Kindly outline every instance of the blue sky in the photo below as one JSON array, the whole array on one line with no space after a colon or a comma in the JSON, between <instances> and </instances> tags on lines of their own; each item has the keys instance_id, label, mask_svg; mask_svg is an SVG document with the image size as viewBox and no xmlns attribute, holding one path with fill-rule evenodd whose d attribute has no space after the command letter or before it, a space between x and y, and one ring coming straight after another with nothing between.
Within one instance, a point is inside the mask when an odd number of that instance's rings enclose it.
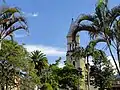
<instances>
[{"instance_id":1,"label":"blue sky","mask_svg":"<svg viewBox=\"0 0 120 90\"><path fill-rule=\"evenodd\" d=\"M20 43L25 43L27 48L29 47L29 50L39 49L43 48L42 49L47 55L50 63L54 62L59 56L62 56L64 60L65 59L66 43L66 37L71 21L72 18L76 19L78 16L79 15L83 13L93 13L95 8L95 3L96 5L97 0L6 0L7 4L11 6L16 6L20 8L24 13L27 19L29 27L30 35L28 36L22 37L23 36L23 32L18 32L16 33L16 37L15 39ZM89 40L86 32L80 34L81 41L80 42L82 46L84 46L88 43L88 39ZM120 0L109 0L109 6L110 8L119 4L120 4Z\"/></svg>"}]
</instances>

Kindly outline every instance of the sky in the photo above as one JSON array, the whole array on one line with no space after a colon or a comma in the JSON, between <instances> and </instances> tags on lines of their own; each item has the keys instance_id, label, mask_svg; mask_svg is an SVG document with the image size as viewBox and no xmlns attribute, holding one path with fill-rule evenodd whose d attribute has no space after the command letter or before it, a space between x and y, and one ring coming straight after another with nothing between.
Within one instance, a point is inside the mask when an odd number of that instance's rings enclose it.
<instances>
[{"instance_id":1,"label":"sky","mask_svg":"<svg viewBox=\"0 0 120 90\"><path fill-rule=\"evenodd\" d=\"M72 17L74 20L81 14L89 14L94 13L95 7L96 2L97 4L97 0L6 0L7 4L11 6L16 6L20 8L24 14L27 20L29 28L29 35L26 35L26 32L20 31L15 33L15 40L19 42L21 45L21 43L25 43L26 44L25 47L29 51L37 50L37 49L42 51L47 55L49 62L50 63L54 63L57 58L58 60L58 57L62 57L62 61L65 60L66 48L67 43L66 38L67 33L68 33ZM88 44L89 38L86 32L81 32L80 35L80 44L81 46L85 46ZM115 6L120 4L120 0L109 0L109 7L111 8Z\"/></svg>"}]
</instances>

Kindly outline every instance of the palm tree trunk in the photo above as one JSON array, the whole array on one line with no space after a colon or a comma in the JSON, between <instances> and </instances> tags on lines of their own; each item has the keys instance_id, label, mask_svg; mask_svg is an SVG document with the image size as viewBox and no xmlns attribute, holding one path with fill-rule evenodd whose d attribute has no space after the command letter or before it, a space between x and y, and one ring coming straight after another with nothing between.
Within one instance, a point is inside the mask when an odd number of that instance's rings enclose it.
<instances>
[{"instance_id":1,"label":"palm tree trunk","mask_svg":"<svg viewBox=\"0 0 120 90\"><path fill-rule=\"evenodd\" d=\"M117 45L117 54L119 65L119 70L120 68L120 42L118 40Z\"/></svg>"},{"instance_id":2,"label":"palm tree trunk","mask_svg":"<svg viewBox=\"0 0 120 90\"><path fill-rule=\"evenodd\" d=\"M120 42L118 42L117 51L118 60L119 66L119 70L120 68ZM120 74L119 73L119 75L120 75Z\"/></svg>"},{"instance_id":3,"label":"palm tree trunk","mask_svg":"<svg viewBox=\"0 0 120 90\"><path fill-rule=\"evenodd\" d=\"M118 74L120 75L120 72L115 59L111 49L109 43L107 42L108 47L111 55L115 64ZM119 57L119 56L118 55L118 57Z\"/></svg>"},{"instance_id":4,"label":"palm tree trunk","mask_svg":"<svg viewBox=\"0 0 120 90\"><path fill-rule=\"evenodd\" d=\"M120 72L115 59L114 56L110 47L110 44L107 37L106 33L105 32L106 41L108 42L106 42L109 49L111 55L116 67L118 73L120 76Z\"/></svg>"}]
</instances>

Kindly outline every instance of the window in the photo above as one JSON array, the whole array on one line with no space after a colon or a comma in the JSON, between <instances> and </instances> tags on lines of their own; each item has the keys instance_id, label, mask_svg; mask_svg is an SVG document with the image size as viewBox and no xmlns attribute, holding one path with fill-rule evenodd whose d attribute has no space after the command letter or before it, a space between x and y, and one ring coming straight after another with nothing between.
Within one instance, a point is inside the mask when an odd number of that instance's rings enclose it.
<instances>
[{"instance_id":1,"label":"window","mask_svg":"<svg viewBox=\"0 0 120 90\"><path fill-rule=\"evenodd\" d=\"M73 61L73 64L75 68L75 61Z\"/></svg>"}]
</instances>

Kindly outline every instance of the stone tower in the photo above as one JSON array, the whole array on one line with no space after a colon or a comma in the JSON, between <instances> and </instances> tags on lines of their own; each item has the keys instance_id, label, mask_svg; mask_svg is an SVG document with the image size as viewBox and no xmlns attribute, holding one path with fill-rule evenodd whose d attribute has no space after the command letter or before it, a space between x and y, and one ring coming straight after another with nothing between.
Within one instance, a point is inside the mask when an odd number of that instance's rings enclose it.
<instances>
[{"instance_id":1,"label":"stone tower","mask_svg":"<svg viewBox=\"0 0 120 90\"><path fill-rule=\"evenodd\" d=\"M80 64L79 60L77 63L74 57L72 57L70 56L74 53L73 52L74 49L79 47L80 42L79 37L80 39L79 34L77 34L76 39L76 43L72 41L72 32L74 23L73 18L72 20L69 31L67 35L67 56L66 54L67 61L68 59L70 63L72 63L77 69L80 65Z\"/></svg>"},{"instance_id":2,"label":"stone tower","mask_svg":"<svg viewBox=\"0 0 120 90\"><path fill-rule=\"evenodd\" d=\"M72 33L74 29L74 26L75 22L73 20L73 18L70 26L69 31L67 35L67 49L66 58L67 62L69 62L74 65L74 66L76 69L81 68L82 70L83 79L79 81L82 81L82 84L80 86L80 90L88 90L86 88L85 79L86 69L85 62L85 58L80 57L82 58L77 58L74 56L71 55L73 54L75 50L79 50L80 46L80 38L79 33L77 33L76 38L76 44L73 40L72 42Z\"/></svg>"}]
</instances>

